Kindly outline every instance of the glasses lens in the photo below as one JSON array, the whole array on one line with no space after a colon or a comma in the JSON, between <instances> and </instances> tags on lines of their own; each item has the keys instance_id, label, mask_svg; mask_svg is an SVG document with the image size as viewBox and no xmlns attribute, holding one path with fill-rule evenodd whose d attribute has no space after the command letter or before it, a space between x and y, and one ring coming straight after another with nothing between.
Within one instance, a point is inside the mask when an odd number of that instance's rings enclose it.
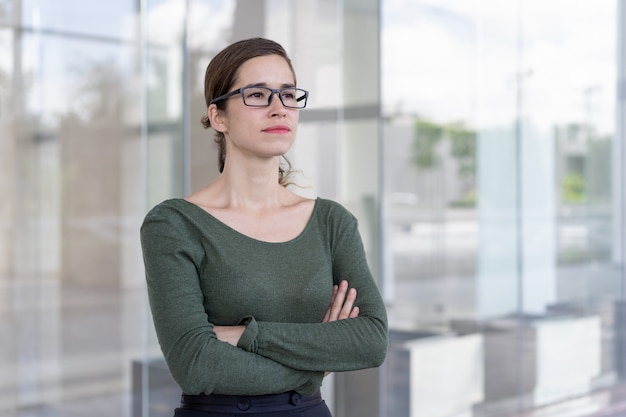
<instances>
[{"instance_id":1,"label":"glasses lens","mask_svg":"<svg viewBox=\"0 0 626 417\"><path fill-rule=\"evenodd\" d=\"M245 105L256 107L265 107L269 105L273 94L271 89L264 87L246 87L241 89L241 92ZM285 107L296 108L303 108L306 106L307 96L307 92L303 89L291 88L284 88L279 90L280 99Z\"/></svg>"},{"instance_id":2,"label":"glasses lens","mask_svg":"<svg viewBox=\"0 0 626 417\"><path fill-rule=\"evenodd\" d=\"M298 108L304 108L306 105L306 91L301 89L295 88L285 88L280 91L280 95L283 105L287 107Z\"/></svg>"},{"instance_id":3,"label":"glasses lens","mask_svg":"<svg viewBox=\"0 0 626 417\"><path fill-rule=\"evenodd\" d=\"M249 106L254 106L263 107L268 105L272 90L262 87L248 87L243 89L242 94L243 99L245 104Z\"/></svg>"}]
</instances>

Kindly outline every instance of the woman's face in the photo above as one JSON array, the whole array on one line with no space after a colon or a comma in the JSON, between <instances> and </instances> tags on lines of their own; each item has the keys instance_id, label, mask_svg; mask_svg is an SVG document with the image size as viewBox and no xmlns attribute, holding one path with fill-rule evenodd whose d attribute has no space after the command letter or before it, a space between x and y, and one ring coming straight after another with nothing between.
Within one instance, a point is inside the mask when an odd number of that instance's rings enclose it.
<instances>
[{"instance_id":1,"label":"woman's face","mask_svg":"<svg viewBox=\"0 0 626 417\"><path fill-rule=\"evenodd\" d=\"M237 154L241 154L265 158L269 158L284 155L293 144L295 137L300 110L284 107L278 96L274 94L269 107L252 107L244 105L241 94L237 94L227 99L226 111L221 112L220 120L222 124L215 127L224 133L227 143L227 158L229 159ZM253 86L263 86L275 89L290 86L295 86L294 74L285 59L277 55L269 55L253 58L247 61L239 68L237 77L231 91L242 87Z\"/></svg>"}]
</instances>

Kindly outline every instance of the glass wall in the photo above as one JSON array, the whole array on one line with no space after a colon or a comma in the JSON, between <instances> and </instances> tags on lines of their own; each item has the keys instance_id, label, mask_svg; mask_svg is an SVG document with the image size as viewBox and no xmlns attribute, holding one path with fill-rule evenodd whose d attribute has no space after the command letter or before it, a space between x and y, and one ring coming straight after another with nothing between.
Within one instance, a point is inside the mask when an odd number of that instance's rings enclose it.
<instances>
[{"instance_id":1,"label":"glass wall","mask_svg":"<svg viewBox=\"0 0 626 417\"><path fill-rule=\"evenodd\" d=\"M87 410L100 409L103 415L127 415L128 398L119 394L128 390L132 358L142 356L142 307L144 298L141 256L137 244L137 226L144 213L140 119L137 10L135 2L121 1L88 4L84 2L2 1L0 5L0 176L0 225L0 414L10 416L51 416L90 415Z\"/></svg>"},{"instance_id":2,"label":"glass wall","mask_svg":"<svg viewBox=\"0 0 626 417\"><path fill-rule=\"evenodd\" d=\"M212 57L230 41L261 35L281 42L293 58L299 85L311 91L310 104L301 113L297 142L288 156L300 173L296 192L339 200L358 216L371 267L388 304L391 344L382 369L333 375L322 387L336 417L595 416L625 407L624 208L624 98L615 86L624 84L624 11L612 0L570 2L381 0L117 0L105 2L22 0L0 0L0 193L0 344L0 415L11 417L86 416L170 416L181 395L163 363L147 308L138 230L145 212L157 202L197 190L218 175L212 132L202 129L204 69Z\"/></svg>"},{"instance_id":3,"label":"glass wall","mask_svg":"<svg viewBox=\"0 0 626 417\"><path fill-rule=\"evenodd\" d=\"M529 0L514 2L438 2L425 0L383 1L381 38L385 225L388 244L383 248L389 261L383 275L391 317L393 342L386 365L391 376L403 371L409 388L387 384L390 415L433 416L471 415L482 416L518 415L536 410L557 415L594 415L616 399L607 393L622 383L624 375L623 164L623 133L616 129L617 39L617 2L545 2Z\"/></svg>"}]
</instances>

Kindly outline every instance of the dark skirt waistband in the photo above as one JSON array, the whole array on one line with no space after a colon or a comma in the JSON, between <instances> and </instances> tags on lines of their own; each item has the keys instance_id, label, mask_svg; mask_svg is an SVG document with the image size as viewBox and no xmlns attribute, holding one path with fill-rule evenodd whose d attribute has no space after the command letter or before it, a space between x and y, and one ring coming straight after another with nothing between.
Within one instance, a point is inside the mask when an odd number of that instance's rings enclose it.
<instances>
[{"instance_id":1,"label":"dark skirt waistband","mask_svg":"<svg viewBox=\"0 0 626 417\"><path fill-rule=\"evenodd\" d=\"M189 395L183 393L181 397L181 403L180 408L192 410L216 412L226 412L232 410L261 412L285 410L311 406L322 402L321 394L319 390L315 394L309 395L302 395L296 392L289 392L276 394L248 396L212 394Z\"/></svg>"}]
</instances>

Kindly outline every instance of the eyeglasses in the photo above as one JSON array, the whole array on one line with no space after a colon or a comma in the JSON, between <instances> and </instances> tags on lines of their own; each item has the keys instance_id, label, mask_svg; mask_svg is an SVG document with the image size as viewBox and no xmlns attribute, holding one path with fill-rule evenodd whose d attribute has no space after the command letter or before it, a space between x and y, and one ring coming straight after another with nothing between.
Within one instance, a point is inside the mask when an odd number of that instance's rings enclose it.
<instances>
[{"instance_id":1,"label":"eyeglasses","mask_svg":"<svg viewBox=\"0 0 626 417\"><path fill-rule=\"evenodd\" d=\"M244 105L252 107L265 107L269 106L275 93L277 94L284 107L301 109L306 107L309 92L303 89L292 87L273 89L266 87L242 87L211 100L209 104L213 104L217 102L231 97L237 94L241 94Z\"/></svg>"}]
</instances>

